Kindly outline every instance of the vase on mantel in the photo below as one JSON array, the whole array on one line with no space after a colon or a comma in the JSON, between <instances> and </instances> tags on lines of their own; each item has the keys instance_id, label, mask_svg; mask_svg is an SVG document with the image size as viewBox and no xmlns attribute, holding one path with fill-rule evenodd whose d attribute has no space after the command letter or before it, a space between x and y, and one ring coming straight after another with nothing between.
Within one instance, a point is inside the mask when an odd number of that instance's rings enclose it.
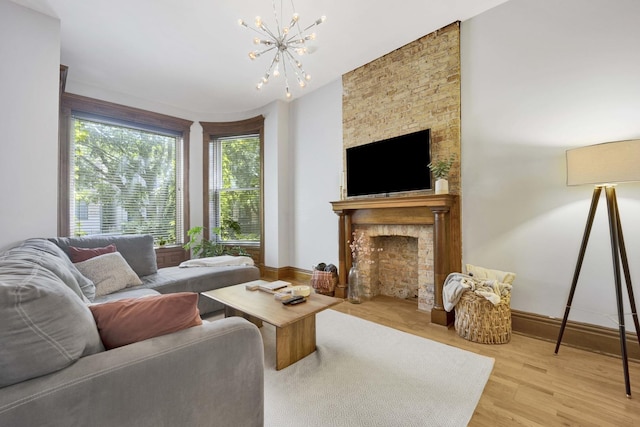
<instances>
[{"instance_id":1,"label":"vase on mantel","mask_svg":"<svg viewBox=\"0 0 640 427\"><path fill-rule=\"evenodd\" d=\"M448 194L449 192L448 184L448 180L443 178L441 178L436 180L435 185L435 194Z\"/></svg>"},{"instance_id":2,"label":"vase on mantel","mask_svg":"<svg viewBox=\"0 0 640 427\"><path fill-rule=\"evenodd\" d=\"M354 304L358 304L362 302L362 289L359 276L358 266L357 262L353 262L351 269L349 270L348 279L348 287L347 298L349 302Z\"/></svg>"}]
</instances>

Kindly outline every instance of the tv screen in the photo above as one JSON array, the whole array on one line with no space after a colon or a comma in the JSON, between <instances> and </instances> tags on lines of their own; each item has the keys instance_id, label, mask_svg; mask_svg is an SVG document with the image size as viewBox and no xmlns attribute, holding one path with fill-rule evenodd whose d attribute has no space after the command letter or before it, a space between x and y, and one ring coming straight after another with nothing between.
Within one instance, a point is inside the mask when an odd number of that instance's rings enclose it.
<instances>
[{"instance_id":1,"label":"tv screen","mask_svg":"<svg viewBox=\"0 0 640 427\"><path fill-rule=\"evenodd\" d=\"M431 178L430 171L427 165L430 163L430 128L421 131L363 145L346 149L347 196L355 196L381 194L431 189Z\"/></svg>"}]
</instances>

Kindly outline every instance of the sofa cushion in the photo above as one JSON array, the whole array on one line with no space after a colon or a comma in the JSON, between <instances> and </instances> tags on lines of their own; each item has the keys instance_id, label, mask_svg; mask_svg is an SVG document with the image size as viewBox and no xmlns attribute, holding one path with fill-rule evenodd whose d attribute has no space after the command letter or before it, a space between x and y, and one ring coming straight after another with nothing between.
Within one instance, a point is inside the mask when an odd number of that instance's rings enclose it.
<instances>
[{"instance_id":1,"label":"sofa cushion","mask_svg":"<svg viewBox=\"0 0 640 427\"><path fill-rule=\"evenodd\" d=\"M103 349L94 320L88 307L56 274L32 261L0 257L0 329L0 388L63 369L83 356L99 352Z\"/></svg>"},{"instance_id":2,"label":"sofa cushion","mask_svg":"<svg viewBox=\"0 0 640 427\"><path fill-rule=\"evenodd\" d=\"M91 302L95 296L95 287L92 281L82 275L70 260L64 251L55 244L46 239L35 238L31 239L27 239L17 246L7 251L2 255L14 259L21 259L35 262L54 273L81 298L85 297Z\"/></svg>"},{"instance_id":3,"label":"sofa cushion","mask_svg":"<svg viewBox=\"0 0 640 427\"><path fill-rule=\"evenodd\" d=\"M119 252L115 252L97 256L75 264L78 269L83 275L92 280L96 288L96 297L98 297L118 291L127 287L141 285L142 281L127 263Z\"/></svg>"},{"instance_id":4,"label":"sofa cushion","mask_svg":"<svg viewBox=\"0 0 640 427\"><path fill-rule=\"evenodd\" d=\"M94 304L89 307L94 316L104 347L110 349L166 334L202 324L197 306L198 294L184 292L178 293L137 298L129 298L101 304Z\"/></svg>"},{"instance_id":5,"label":"sofa cushion","mask_svg":"<svg viewBox=\"0 0 640 427\"><path fill-rule=\"evenodd\" d=\"M140 277L156 273L157 271L156 257L152 235L91 235L93 236L73 237L58 237L49 239L64 250L68 255L70 246L85 248L95 248L107 246L114 243L118 250L127 262L136 273Z\"/></svg>"},{"instance_id":6,"label":"sofa cushion","mask_svg":"<svg viewBox=\"0 0 640 427\"><path fill-rule=\"evenodd\" d=\"M72 246L69 246L69 256L72 262L75 263L82 262L100 255L116 252L118 250L114 244L109 245L104 247L96 248L80 248Z\"/></svg>"}]
</instances>

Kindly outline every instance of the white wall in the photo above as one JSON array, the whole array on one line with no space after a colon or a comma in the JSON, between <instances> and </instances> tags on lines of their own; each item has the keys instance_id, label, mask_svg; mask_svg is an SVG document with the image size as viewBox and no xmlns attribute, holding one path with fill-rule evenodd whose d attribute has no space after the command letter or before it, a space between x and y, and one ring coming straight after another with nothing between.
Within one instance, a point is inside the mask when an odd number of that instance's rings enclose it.
<instances>
[{"instance_id":1,"label":"white wall","mask_svg":"<svg viewBox=\"0 0 640 427\"><path fill-rule=\"evenodd\" d=\"M60 24L58 20L18 5L7 0L0 0L0 57L3 65L0 69L0 83L2 87L0 98L0 128L2 135L0 142L0 248L28 237L55 235L57 230L58 107L59 75Z\"/></svg>"},{"instance_id":2,"label":"white wall","mask_svg":"<svg viewBox=\"0 0 640 427\"><path fill-rule=\"evenodd\" d=\"M265 265L274 268L284 267L290 265L289 251L290 233L289 221L291 201L289 160L290 156L288 128L289 114L289 104L282 102L276 102L269 105L265 110L264 173L264 195Z\"/></svg>"},{"instance_id":3,"label":"white wall","mask_svg":"<svg viewBox=\"0 0 640 427\"><path fill-rule=\"evenodd\" d=\"M329 202L339 200L339 191L343 161L342 156L343 145L342 130L342 83L340 79L310 93L291 103L290 122L290 136L292 171L291 180L293 205L290 229L291 249L291 265L300 269L309 270L315 265L321 262L338 264L338 216L333 212Z\"/></svg>"},{"instance_id":4,"label":"white wall","mask_svg":"<svg viewBox=\"0 0 640 427\"><path fill-rule=\"evenodd\" d=\"M562 0L511 0L462 24L462 134L463 262L517 272L511 308L561 318L567 299L588 212L592 187L566 187L565 149L609 141L640 138L640 27L636 24L640 13L640 2L633 0ZM569 319L616 328L616 309L612 266L605 205L601 199ZM640 299L640 194L640 184L618 186L619 207L636 295Z\"/></svg>"}]
</instances>

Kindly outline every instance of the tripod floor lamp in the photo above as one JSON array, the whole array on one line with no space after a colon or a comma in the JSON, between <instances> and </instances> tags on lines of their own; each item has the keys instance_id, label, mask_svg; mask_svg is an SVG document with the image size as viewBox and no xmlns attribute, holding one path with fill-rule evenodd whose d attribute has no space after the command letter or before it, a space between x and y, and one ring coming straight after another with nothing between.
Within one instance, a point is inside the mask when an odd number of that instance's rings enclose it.
<instances>
[{"instance_id":1,"label":"tripod floor lamp","mask_svg":"<svg viewBox=\"0 0 640 427\"><path fill-rule=\"evenodd\" d=\"M616 196L615 185L620 183L640 181L640 139L597 144L566 151L567 167L567 185L595 185L589 213L566 307L555 349L557 355L566 325L577 284L595 214L602 190L605 189L609 225L617 308L620 345L627 398L631 396L623 303L622 283L620 265L623 272L637 337L640 346L640 330L627 257Z\"/></svg>"}]
</instances>

